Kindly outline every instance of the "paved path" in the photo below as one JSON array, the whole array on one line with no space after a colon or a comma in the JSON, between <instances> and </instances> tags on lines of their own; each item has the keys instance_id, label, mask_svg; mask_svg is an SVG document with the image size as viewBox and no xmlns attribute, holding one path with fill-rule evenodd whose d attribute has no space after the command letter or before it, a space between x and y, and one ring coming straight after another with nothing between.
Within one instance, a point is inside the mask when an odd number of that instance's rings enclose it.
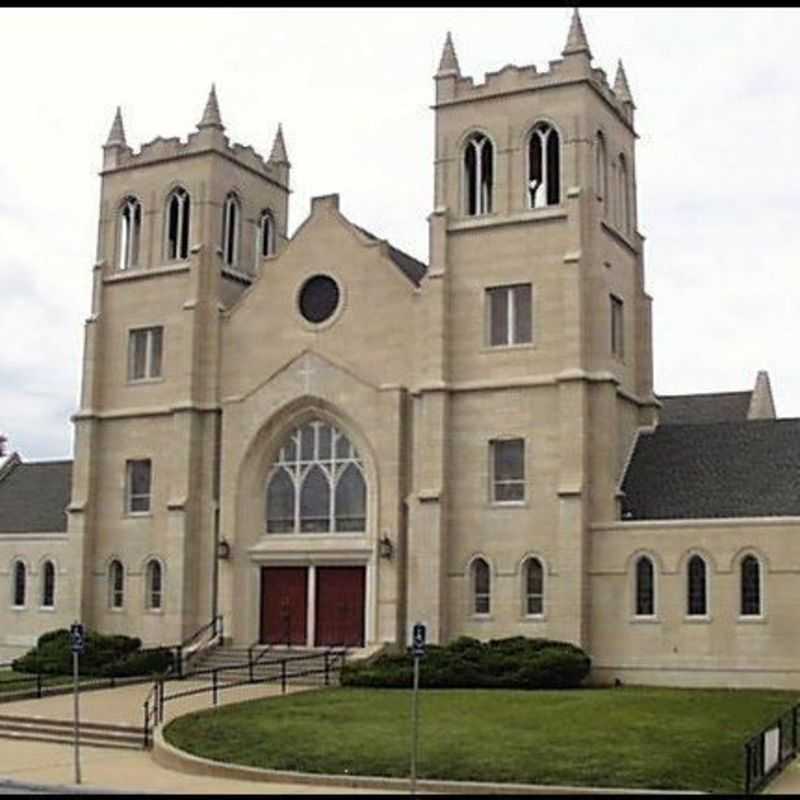
<instances>
[{"instance_id":1,"label":"paved path","mask_svg":"<svg viewBox=\"0 0 800 800\"><path fill-rule=\"evenodd\" d=\"M763 792L763 794L800 794L800 759L797 758L788 765L779 776L770 783Z\"/></svg>"},{"instance_id":2,"label":"paved path","mask_svg":"<svg viewBox=\"0 0 800 800\"><path fill-rule=\"evenodd\" d=\"M291 784L273 784L197 776L176 772L157 765L148 752L90 747L81 747L82 782L86 788L102 788L130 792L221 794L285 794L332 793L353 794L362 793L355 789ZM73 746L67 745L0 738L0 778L43 785L74 785ZM142 705L152 685L140 684L113 689L99 690L80 694L81 718L89 721L142 724ZM72 694L0 704L0 714L19 714L67 719L72 719ZM268 684L235 687L220 693L223 704L280 694L280 687ZM166 702L165 721L193 710L210 707L211 692ZM166 685L165 694L202 685L208 683L188 680ZM300 686L289 691L303 691Z\"/></svg>"}]
</instances>

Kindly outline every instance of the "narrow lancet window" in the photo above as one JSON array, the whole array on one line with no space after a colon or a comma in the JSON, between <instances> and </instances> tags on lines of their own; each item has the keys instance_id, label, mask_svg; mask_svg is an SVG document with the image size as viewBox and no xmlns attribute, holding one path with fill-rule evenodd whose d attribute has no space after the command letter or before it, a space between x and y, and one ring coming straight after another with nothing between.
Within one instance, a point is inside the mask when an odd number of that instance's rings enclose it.
<instances>
[{"instance_id":1,"label":"narrow lancet window","mask_svg":"<svg viewBox=\"0 0 800 800\"><path fill-rule=\"evenodd\" d=\"M636 565L635 610L636 616L653 616L655 613L655 600L654 571L652 562L648 557L644 556L638 559Z\"/></svg>"},{"instance_id":2,"label":"narrow lancet window","mask_svg":"<svg viewBox=\"0 0 800 800\"><path fill-rule=\"evenodd\" d=\"M170 194L167 203L167 221L166 254L167 260L184 260L189 256L190 200L189 194L184 189L179 187Z\"/></svg>"},{"instance_id":3,"label":"narrow lancet window","mask_svg":"<svg viewBox=\"0 0 800 800\"><path fill-rule=\"evenodd\" d=\"M695 555L688 561L688 606L687 610L689 616L705 616L707 613L707 587L706 564L702 557Z\"/></svg>"},{"instance_id":4,"label":"narrow lancet window","mask_svg":"<svg viewBox=\"0 0 800 800\"><path fill-rule=\"evenodd\" d=\"M14 607L24 607L26 602L26 585L27 581L26 568L25 564L21 561L16 561L14 565L13 574L14 581L13 584L13 594L12 601Z\"/></svg>"},{"instance_id":5,"label":"narrow lancet window","mask_svg":"<svg viewBox=\"0 0 800 800\"><path fill-rule=\"evenodd\" d=\"M528 202L530 209L560 204L560 145L558 133L549 123L539 122L534 127L529 138L528 161Z\"/></svg>"},{"instance_id":6,"label":"narrow lancet window","mask_svg":"<svg viewBox=\"0 0 800 800\"><path fill-rule=\"evenodd\" d=\"M111 608L122 608L124 604L124 569L120 561L114 559L109 566L109 604Z\"/></svg>"},{"instance_id":7,"label":"narrow lancet window","mask_svg":"<svg viewBox=\"0 0 800 800\"><path fill-rule=\"evenodd\" d=\"M273 214L268 210L266 210L261 213L259 228L259 251L262 257L270 256L275 253L275 226Z\"/></svg>"},{"instance_id":8,"label":"narrow lancet window","mask_svg":"<svg viewBox=\"0 0 800 800\"><path fill-rule=\"evenodd\" d=\"M491 579L489 565L484 559L478 558L472 563L473 613L477 615L485 614L489 614L491 609Z\"/></svg>"},{"instance_id":9,"label":"narrow lancet window","mask_svg":"<svg viewBox=\"0 0 800 800\"><path fill-rule=\"evenodd\" d=\"M474 133L467 141L464 154L465 198L465 208L466 214L471 216L491 213L493 202L493 146L488 137L480 133Z\"/></svg>"},{"instance_id":10,"label":"narrow lancet window","mask_svg":"<svg viewBox=\"0 0 800 800\"><path fill-rule=\"evenodd\" d=\"M55 584L55 569L54 564L50 561L46 561L43 566L42 583L42 591L41 606L44 608L54 608Z\"/></svg>"},{"instance_id":11,"label":"narrow lancet window","mask_svg":"<svg viewBox=\"0 0 800 800\"><path fill-rule=\"evenodd\" d=\"M123 203L120 211L119 230L119 253L118 266L120 270L132 269L139 265L139 259L142 215L141 204L133 197L127 197Z\"/></svg>"},{"instance_id":12,"label":"narrow lancet window","mask_svg":"<svg viewBox=\"0 0 800 800\"><path fill-rule=\"evenodd\" d=\"M761 589L760 566L759 562L753 555L747 555L741 562L741 616L759 616L761 612Z\"/></svg>"},{"instance_id":13,"label":"narrow lancet window","mask_svg":"<svg viewBox=\"0 0 800 800\"><path fill-rule=\"evenodd\" d=\"M597 199L603 203L603 209L605 213L608 190L607 183L607 156L605 139L602 133L598 131L595 144L595 192Z\"/></svg>"},{"instance_id":14,"label":"narrow lancet window","mask_svg":"<svg viewBox=\"0 0 800 800\"><path fill-rule=\"evenodd\" d=\"M624 155L620 154L619 159L618 177L619 185L618 195L619 225L623 232L630 235L631 229L631 219L630 196L629 180L627 164Z\"/></svg>"},{"instance_id":15,"label":"narrow lancet window","mask_svg":"<svg viewBox=\"0 0 800 800\"><path fill-rule=\"evenodd\" d=\"M236 267L238 260L240 216L240 205L235 193L232 192L227 195L224 206L223 219L223 259L226 266Z\"/></svg>"},{"instance_id":16,"label":"narrow lancet window","mask_svg":"<svg viewBox=\"0 0 800 800\"><path fill-rule=\"evenodd\" d=\"M544 573L542 563L536 558L531 558L526 562L525 577L525 613L529 616L538 616L543 614L544 582Z\"/></svg>"},{"instance_id":17,"label":"narrow lancet window","mask_svg":"<svg viewBox=\"0 0 800 800\"><path fill-rule=\"evenodd\" d=\"M151 610L160 610L162 607L162 567L158 560L153 559L148 562L146 574L147 588L147 608Z\"/></svg>"}]
</instances>

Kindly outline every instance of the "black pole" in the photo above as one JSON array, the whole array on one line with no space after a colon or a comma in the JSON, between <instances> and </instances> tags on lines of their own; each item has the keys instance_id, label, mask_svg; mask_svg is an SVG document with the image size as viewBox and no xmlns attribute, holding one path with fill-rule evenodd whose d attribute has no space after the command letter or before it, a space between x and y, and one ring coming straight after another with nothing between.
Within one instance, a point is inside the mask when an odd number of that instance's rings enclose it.
<instances>
[{"instance_id":1,"label":"black pole","mask_svg":"<svg viewBox=\"0 0 800 800\"><path fill-rule=\"evenodd\" d=\"M218 672L216 668L212 672L212 680L213 702L214 706L218 705L217 692L217 684Z\"/></svg>"},{"instance_id":2,"label":"black pole","mask_svg":"<svg viewBox=\"0 0 800 800\"><path fill-rule=\"evenodd\" d=\"M287 676L287 663L285 658L281 662L282 671L281 673L281 677L282 693L285 694L286 692Z\"/></svg>"}]
</instances>

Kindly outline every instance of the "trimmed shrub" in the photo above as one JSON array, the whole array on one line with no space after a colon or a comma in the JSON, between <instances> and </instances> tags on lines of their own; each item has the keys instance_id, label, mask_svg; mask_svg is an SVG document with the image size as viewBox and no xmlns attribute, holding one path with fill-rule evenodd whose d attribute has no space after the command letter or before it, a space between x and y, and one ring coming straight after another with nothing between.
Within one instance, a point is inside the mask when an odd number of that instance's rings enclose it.
<instances>
[{"instance_id":1,"label":"trimmed shrub","mask_svg":"<svg viewBox=\"0 0 800 800\"><path fill-rule=\"evenodd\" d=\"M519 636L485 642L469 637L462 637L443 647L433 646L427 648L425 657L420 660L420 686L424 688L455 688L562 689L579 687L588 674L591 666L591 659L581 648L569 643L544 639L534 639ZM341 684L347 686L393 688L410 688L413 678L413 658L410 651L382 654L365 662L344 665L341 675Z\"/></svg>"},{"instance_id":2,"label":"trimmed shrub","mask_svg":"<svg viewBox=\"0 0 800 800\"><path fill-rule=\"evenodd\" d=\"M167 650L166 655L150 650L139 653L142 642L138 637L130 637L122 635L104 635L88 629L85 638L85 648L79 659L80 674L86 676L103 676L112 674L124 675L147 674L161 669L161 665L171 663L171 656ZM69 629L58 629L41 635L37 641L37 645L24 655L13 662L12 666L15 671L50 674L68 674L72 672L72 655Z\"/></svg>"}]
</instances>

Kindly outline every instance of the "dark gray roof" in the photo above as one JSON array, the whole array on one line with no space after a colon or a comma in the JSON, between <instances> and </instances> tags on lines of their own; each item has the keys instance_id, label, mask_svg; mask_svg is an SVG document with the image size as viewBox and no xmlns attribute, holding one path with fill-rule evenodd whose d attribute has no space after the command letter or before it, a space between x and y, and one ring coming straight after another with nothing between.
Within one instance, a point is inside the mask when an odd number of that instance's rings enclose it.
<instances>
[{"instance_id":1,"label":"dark gray roof","mask_svg":"<svg viewBox=\"0 0 800 800\"><path fill-rule=\"evenodd\" d=\"M698 424L731 421L745 421L747 417L753 391L684 395L658 396L663 405L659 415L659 424Z\"/></svg>"},{"instance_id":2,"label":"dark gray roof","mask_svg":"<svg viewBox=\"0 0 800 800\"><path fill-rule=\"evenodd\" d=\"M800 419L771 420L659 426L651 433L640 434L623 482L622 519L685 519L756 516L800 516Z\"/></svg>"},{"instance_id":3,"label":"dark gray roof","mask_svg":"<svg viewBox=\"0 0 800 800\"><path fill-rule=\"evenodd\" d=\"M395 247L387 242L390 258L406 276L410 280L418 287L427 270L427 265ZM382 241L380 238L360 226L350 223L366 236L374 241Z\"/></svg>"},{"instance_id":4,"label":"dark gray roof","mask_svg":"<svg viewBox=\"0 0 800 800\"><path fill-rule=\"evenodd\" d=\"M0 533L21 532L59 532L67 530L67 517L65 510L71 498L72 460L43 462L19 463L10 467L8 471L0 480Z\"/></svg>"}]
</instances>

